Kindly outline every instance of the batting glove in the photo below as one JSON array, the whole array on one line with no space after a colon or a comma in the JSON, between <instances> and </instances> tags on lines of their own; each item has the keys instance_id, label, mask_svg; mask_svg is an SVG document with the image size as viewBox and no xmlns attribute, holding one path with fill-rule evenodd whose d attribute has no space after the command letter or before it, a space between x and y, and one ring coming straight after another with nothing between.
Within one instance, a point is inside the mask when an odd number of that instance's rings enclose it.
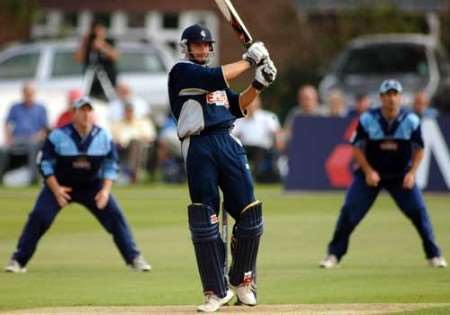
<instances>
[{"instance_id":1,"label":"batting glove","mask_svg":"<svg viewBox=\"0 0 450 315\"><path fill-rule=\"evenodd\" d=\"M247 61L253 66L259 65L263 60L269 57L269 53L263 42L254 42L243 55L242 58Z\"/></svg>"},{"instance_id":2,"label":"batting glove","mask_svg":"<svg viewBox=\"0 0 450 315\"><path fill-rule=\"evenodd\" d=\"M261 91L271 85L276 78L277 74L277 70L274 64L270 58L268 58L264 60L263 64L257 67L254 81L252 82L252 86L256 89L260 91Z\"/></svg>"}]
</instances>

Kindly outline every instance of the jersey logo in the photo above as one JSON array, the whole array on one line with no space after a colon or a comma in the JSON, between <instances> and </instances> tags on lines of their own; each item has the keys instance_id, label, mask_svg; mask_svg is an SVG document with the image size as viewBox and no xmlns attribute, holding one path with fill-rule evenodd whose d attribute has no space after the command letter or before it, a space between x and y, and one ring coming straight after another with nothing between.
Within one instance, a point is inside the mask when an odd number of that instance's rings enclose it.
<instances>
[{"instance_id":1,"label":"jersey logo","mask_svg":"<svg viewBox=\"0 0 450 315\"><path fill-rule=\"evenodd\" d=\"M207 94L206 97L207 104L211 105L215 104L217 106L223 106L227 108L229 108L229 102L225 91L221 90L217 91L215 91Z\"/></svg>"},{"instance_id":2,"label":"jersey logo","mask_svg":"<svg viewBox=\"0 0 450 315\"><path fill-rule=\"evenodd\" d=\"M380 143L380 146L381 150L388 151L397 151L398 149L398 144L396 142L392 141L384 141Z\"/></svg>"},{"instance_id":3,"label":"jersey logo","mask_svg":"<svg viewBox=\"0 0 450 315\"><path fill-rule=\"evenodd\" d=\"M73 165L72 163L73 168L78 169L83 169L87 170L91 169L91 164L87 158L83 157L80 157L75 160L74 159Z\"/></svg>"}]
</instances>

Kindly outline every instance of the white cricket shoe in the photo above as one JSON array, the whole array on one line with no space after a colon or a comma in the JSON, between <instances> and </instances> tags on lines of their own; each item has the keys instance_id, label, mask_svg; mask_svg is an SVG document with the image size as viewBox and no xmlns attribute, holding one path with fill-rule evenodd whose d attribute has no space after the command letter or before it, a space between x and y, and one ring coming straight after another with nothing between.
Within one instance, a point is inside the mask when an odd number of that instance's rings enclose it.
<instances>
[{"instance_id":1,"label":"white cricket shoe","mask_svg":"<svg viewBox=\"0 0 450 315\"><path fill-rule=\"evenodd\" d=\"M436 256L428 260L430 266L436 268L447 268L448 266L447 262L444 257L440 256Z\"/></svg>"},{"instance_id":2,"label":"white cricket shoe","mask_svg":"<svg viewBox=\"0 0 450 315\"><path fill-rule=\"evenodd\" d=\"M330 254L325 257L325 258L321 260L319 266L322 268L329 269L337 267L338 263L339 263L337 258L335 255L331 254Z\"/></svg>"},{"instance_id":3,"label":"white cricket shoe","mask_svg":"<svg viewBox=\"0 0 450 315\"><path fill-rule=\"evenodd\" d=\"M17 260L13 259L10 260L10 261L4 269L5 272L16 273L24 273L26 272L26 268L22 267Z\"/></svg>"},{"instance_id":4,"label":"white cricket shoe","mask_svg":"<svg viewBox=\"0 0 450 315\"><path fill-rule=\"evenodd\" d=\"M236 288L236 292L237 298L239 303L249 306L254 306L258 303L257 302L254 289L251 281L248 283L243 283L237 287Z\"/></svg>"},{"instance_id":5,"label":"white cricket shoe","mask_svg":"<svg viewBox=\"0 0 450 315\"><path fill-rule=\"evenodd\" d=\"M143 272L147 272L151 270L152 268L150 264L146 261L142 255L137 255L133 260L132 264L130 264L130 266L134 271Z\"/></svg>"},{"instance_id":6,"label":"white cricket shoe","mask_svg":"<svg viewBox=\"0 0 450 315\"><path fill-rule=\"evenodd\" d=\"M204 304L202 304L197 307L197 311L200 312L204 312L208 313L215 312L220 309L220 307L227 303L231 300L233 296L233 292L232 291L228 289L225 297L221 298L214 294L213 293L209 293L205 294L205 299Z\"/></svg>"}]
</instances>

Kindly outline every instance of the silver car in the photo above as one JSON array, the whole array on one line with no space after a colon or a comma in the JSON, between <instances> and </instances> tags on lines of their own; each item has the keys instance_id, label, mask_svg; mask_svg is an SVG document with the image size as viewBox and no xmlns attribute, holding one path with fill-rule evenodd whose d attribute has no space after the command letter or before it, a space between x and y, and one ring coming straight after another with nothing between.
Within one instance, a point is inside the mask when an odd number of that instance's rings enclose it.
<instances>
[{"instance_id":1,"label":"silver car","mask_svg":"<svg viewBox=\"0 0 450 315\"><path fill-rule=\"evenodd\" d=\"M38 90L37 100L45 104L48 109L50 121L54 121L60 112L64 110L66 105L66 94L68 90L76 88L83 89L83 83L82 66L74 60L74 54L80 42L74 39L61 41L46 41L14 45L0 52L0 119L4 122L4 116L12 102L20 100L21 96L20 92L24 80L34 80ZM117 47L120 52L120 57L118 61L118 68L119 72L118 81L123 81L129 85L134 93L144 98L152 109L155 114L163 115L168 110L167 73L174 62L172 54L164 47L159 45L139 42L118 42Z\"/></svg>"},{"instance_id":2,"label":"silver car","mask_svg":"<svg viewBox=\"0 0 450 315\"><path fill-rule=\"evenodd\" d=\"M413 94L420 90L425 90L432 97L450 74L447 58L437 39L428 35L416 34L380 34L378 35L368 35L357 38L350 43L337 58L332 68L324 77L319 86L321 98L325 100L331 90L336 89L343 91L351 102L357 94L368 94L377 102L378 86L383 80L389 78L395 78L401 81L404 88L403 101L406 105L411 103Z\"/></svg>"}]
</instances>

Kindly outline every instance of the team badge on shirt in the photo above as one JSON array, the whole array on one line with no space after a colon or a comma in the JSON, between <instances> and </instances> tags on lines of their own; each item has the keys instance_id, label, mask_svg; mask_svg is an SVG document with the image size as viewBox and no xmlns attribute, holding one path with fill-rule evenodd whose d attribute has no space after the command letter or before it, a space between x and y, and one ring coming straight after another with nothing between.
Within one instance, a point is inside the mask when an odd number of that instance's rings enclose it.
<instances>
[{"instance_id":1,"label":"team badge on shirt","mask_svg":"<svg viewBox=\"0 0 450 315\"><path fill-rule=\"evenodd\" d=\"M72 164L73 168L78 169L83 169L87 170L91 169L91 164L87 158L82 156L81 156L74 160Z\"/></svg>"},{"instance_id":2,"label":"team badge on shirt","mask_svg":"<svg viewBox=\"0 0 450 315\"><path fill-rule=\"evenodd\" d=\"M380 144L380 146L381 150L388 151L397 151L398 149L398 144L394 141L382 141Z\"/></svg>"},{"instance_id":3,"label":"team badge on shirt","mask_svg":"<svg viewBox=\"0 0 450 315\"><path fill-rule=\"evenodd\" d=\"M222 90L218 90L220 91L215 91L207 94L206 96L207 104L211 105L214 104L217 106L224 106L227 108L229 108L229 103L226 92Z\"/></svg>"}]
</instances>

